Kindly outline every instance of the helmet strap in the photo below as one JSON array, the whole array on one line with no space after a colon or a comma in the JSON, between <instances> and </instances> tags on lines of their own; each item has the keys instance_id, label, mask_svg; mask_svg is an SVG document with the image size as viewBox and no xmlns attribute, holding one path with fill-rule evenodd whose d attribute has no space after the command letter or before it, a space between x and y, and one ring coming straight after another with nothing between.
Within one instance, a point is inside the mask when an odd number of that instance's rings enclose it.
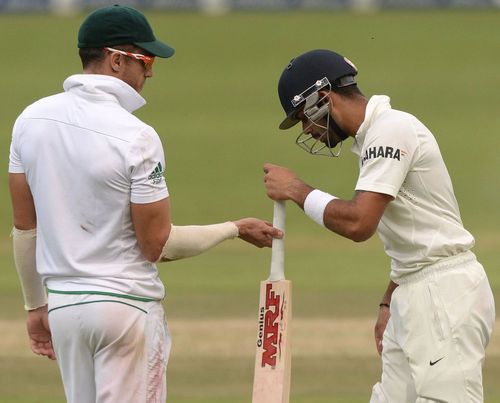
<instances>
[{"instance_id":1,"label":"helmet strap","mask_svg":"<svg viewBox=\"0 0 500 403\"><path fill-rule=\"evenodd\" d=\"M329 114L328 124L330 129L335 132L342 141L348 138L349 134L342 129L340 127L336 122L331 114Z\"/></svg>"}]
</instances>

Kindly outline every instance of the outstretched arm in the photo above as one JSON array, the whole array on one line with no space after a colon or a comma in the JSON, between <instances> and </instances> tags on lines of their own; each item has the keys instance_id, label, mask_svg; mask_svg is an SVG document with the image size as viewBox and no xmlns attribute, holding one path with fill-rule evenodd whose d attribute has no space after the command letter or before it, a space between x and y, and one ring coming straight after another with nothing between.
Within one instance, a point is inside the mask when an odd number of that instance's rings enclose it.
<instances>
[{"instance_id":1,"label":"outstretched arm","mask_svg":"<svg viewBox=\"0 0 500 403\"><path fill-rule=\"evenodd\" d=\"M273 238L281 238L284 234L269 223L255 218L244 218L233 222L229 221L224 223L207 225L176 226L171 224L168 198L154 203L142 204L131 203L131 215L139 245L147 259L152 262L175 260L200 254L225 240L238 237L258 247L271 247Z\"/></svg>"},{"instance_id":2,"label":"outstretched arm","mask_svg":"<svg viewBox=\"0 0 500 403\"><path fill-rule=\"evenodd\" d=\"M318 219L325 227L338 234L357 242L365 241L371 237L375 232L386 207L393 197L385 194L372 192L357 191L352 200L342 200L325 194L323 199L319 198L318 203L325 202L319 211ZM264 167L265 174L264 179L267 195L274 200L291 200L308 213L308 208L314 210L315 206L315 200L311 200L312 192L316 190L301 180L290 169L267 163Z\"/></svg>"}]
</instances>

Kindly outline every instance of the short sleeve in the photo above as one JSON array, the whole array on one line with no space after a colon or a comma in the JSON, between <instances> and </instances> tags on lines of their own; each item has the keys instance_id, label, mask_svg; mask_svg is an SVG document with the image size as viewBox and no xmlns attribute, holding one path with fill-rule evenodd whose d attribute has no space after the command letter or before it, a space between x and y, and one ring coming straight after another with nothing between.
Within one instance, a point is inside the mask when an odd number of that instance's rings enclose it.
<instances>
[{"instance_id":1,"label":"short sleeve","mask_svg":"<svg viewBox=\"0 0 500 403\"><path fill-rule=\"evenodd\" d=\"M356 186L356 190L361 190L387 194L395 198L397 195L411 167L413 159L418 150L418 141L410 122L394 121L373 127L367 134L360 155L360 174Z\"/></svg>"},{"instance_id":2,"label":"short sleeve","mask_svg":"<svg viewBox=\"0 0 500 403\"><path fill-rule=\"evenodd\" d=\"M162 145L159 136L153 129L148 127L136 138L129 151L128 160L131 184L131 203L143 204L155 202L170 196L164 176L165 170L165 159Z\"/></svg>"},{"instance_id":3,"label":"short sleeve","mask_svg":"<svg viewBox=\"0 0 500 403\"><path fill-rule=\"evenodd\" d=\"M21 124L20 124L18 119L14 125L12 134L12 138L10 148L8 173L23 173L25 172L23 164L21 159L20 148L19 143L20 143L19 139L20 135L20 128Z\"/></svg>"}]
</instances>

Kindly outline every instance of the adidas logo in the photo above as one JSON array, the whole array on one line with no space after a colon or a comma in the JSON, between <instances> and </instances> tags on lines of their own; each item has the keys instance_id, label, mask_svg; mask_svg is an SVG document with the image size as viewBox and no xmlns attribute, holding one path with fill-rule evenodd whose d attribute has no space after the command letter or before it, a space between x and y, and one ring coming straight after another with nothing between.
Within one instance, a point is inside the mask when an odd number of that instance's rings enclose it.
<instances>
[{"instance_id":1,"label":"adidas logo","mask_svg":"<svg viewBox=\"0 0 500 403\"><path fill-rule=\"evenodd\" d=\"M161 162L159 162L155 168L148 177L148 181L149 180L154 184L158 184L162 181L163 177L163 168L161 164Z\"/></svg>"}]
</instances>

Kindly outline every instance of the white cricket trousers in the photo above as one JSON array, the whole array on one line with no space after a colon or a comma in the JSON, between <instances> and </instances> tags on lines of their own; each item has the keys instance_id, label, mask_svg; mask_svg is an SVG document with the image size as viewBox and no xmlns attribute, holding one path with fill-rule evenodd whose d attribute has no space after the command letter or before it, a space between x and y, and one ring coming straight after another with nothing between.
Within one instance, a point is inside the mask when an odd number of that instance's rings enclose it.
<instances>
[{"instance_id":1,"label":"white cricket trousers","mask_svg":"<svg viewBox=\"0 0 500 403\"><path fill-rule=\"evenodd\" d=\"M452 403L483 403L482 368L485 357L485 350L491 335L495 319L495 309L493 295L487 278L483 268L472 252L466 252L459 255L444 259L413 274L402 280L393 293L390 306L391 316L383 336L382 369L381 381L373 387L370 403L420 403L429 402Z\"/></svg>"},{"instance_id":2,"label":"white cricket trousers","mask_svg":"<svg viewBox=\"0 0 500 403\"><path fill-rule=\"evenodd\" d=\"M86 295L69 295L49 294L49 322L52 334L52 340L63 382L66 398L69 403L164 403L166 399L166 370L171 344L161 301L144 302L110 296Z\"/></svg>"}]
</instances>

